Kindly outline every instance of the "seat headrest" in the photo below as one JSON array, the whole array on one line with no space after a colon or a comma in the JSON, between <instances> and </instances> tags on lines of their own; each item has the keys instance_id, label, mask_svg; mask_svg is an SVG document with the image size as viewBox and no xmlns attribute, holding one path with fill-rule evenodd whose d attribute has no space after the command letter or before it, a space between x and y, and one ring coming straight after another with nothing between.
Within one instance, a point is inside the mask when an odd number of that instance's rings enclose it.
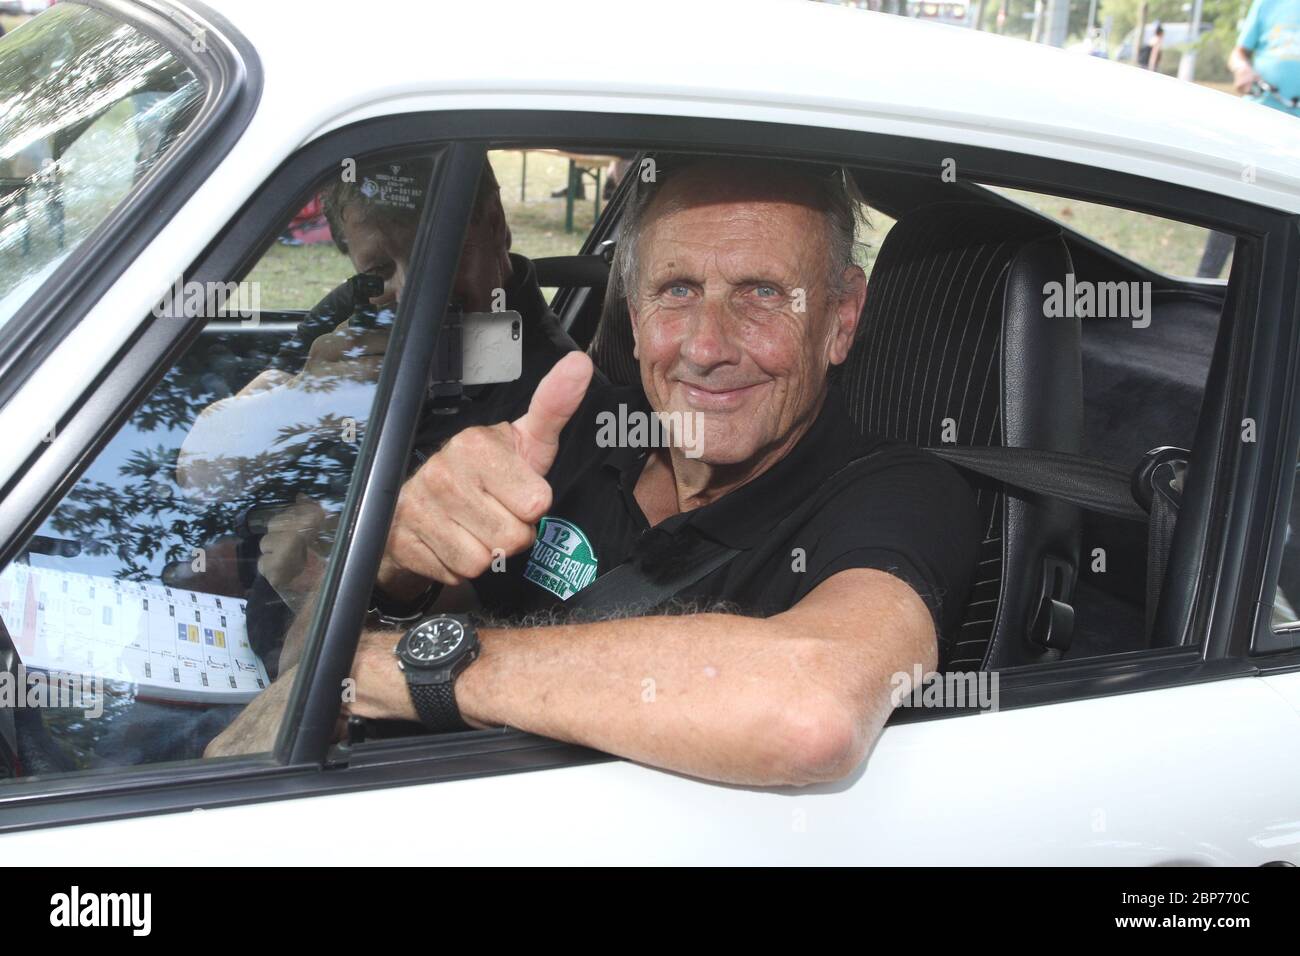
<instances>
[{"instance_id":1,"label":"seat headrest","mask_svg":"<svg viewBox=\"0 0 1300 956\"><path fill-rule=\"evenodd\" d=\"M1007 386L1020 393L1019 377L1029 356L1041 354L1047 363L1057 351L1078 361L1078 320L1048 320L1043 317L1043 284L1063 277L1070 263L1059 227L1030 212L969 201L933 204L907 214L889 231L874 264L855 343L839 377L852 416L864 430L920 445L948 443L985 445L1001 443ZM948 419L956 423L957 435L943 434ZM1077 397L1066 406L1080 405Z\"/></svg>"}]
</instances>

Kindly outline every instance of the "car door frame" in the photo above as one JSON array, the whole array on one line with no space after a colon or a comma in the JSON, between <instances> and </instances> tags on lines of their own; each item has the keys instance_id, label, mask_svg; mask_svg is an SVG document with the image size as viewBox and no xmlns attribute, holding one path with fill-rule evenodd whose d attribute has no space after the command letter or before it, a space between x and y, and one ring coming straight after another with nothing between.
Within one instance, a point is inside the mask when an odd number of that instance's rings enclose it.
<instances>
[{"instance_id":1,"label":"car door frame","mask_svg":"<svg viewBox=\"0 0 1300 956\"><path fill-rule=\"evenodd\" d=\"M1230 348L1215 351L1222 372L1215 386L1226 408L1240 410L1265 397L1275 361L1258 326L1294 336L1295 301L1282 303L1265 282L1284 266L1276 235L1294 227L1298 217L1170 184L1063 161L872 133L787 127L779 124L660 116L549 111L398 113L326 133L294 154L243 208L232 224L262 224L251 232L226 226L221 235L240 234L240 242L216 242L186 278L222 280L242 277L275 224L283 224L301 197L303 156L323 172L350 151L340 144L357 143L354 153L442 144L458 156L456 178L465 187L473 157L500 143L545 145L559 141L592 147L668 148L828 159L847 157L937 175L951 156L971 178L1112 203L1173 218L1195 197L1196 223L1237 235L1240 249L1257 251L1259 280L1223 324ZM381 472L361 475L348 502L347 530L354 547L331 563L330 580L338 585L333 614L319 612L311 641L312 672L295 697L275 754L166 767L142 768L29 784L0 795L0 830L52 824L573 765L614 758L515 731L485 731L328 746L339 704L339 683L346 674L416 425L410 395L374 421L365 440L374 442L366 460ZM1002 673L1002 709L1100 697L1259 673L1240 651L1243 596L1256 592L1259 570L1210 533L1213 526L1249 537L1256 495L1239 508L1231 492L1265 482L1269 461L1237 452L1218 429L1202 452L1216 462L1198 508L1224 520L1196 525L1193 569L1197 583L1185 621L1192 641L1178 647L1016 669ZM102 441L198 331L148 329L86 405L85 450ZM446 258L459 248L459 232L430 212L435 221L422 224L418 255ZM416 351L380 378L384 396L402 384L421 383ZM468 209L448 192L452 180L438 174L430 208ZM48 484L44 504L51 508L77 477L71 467ZM442 276L420 286L424 308L446 293L450 265ZM951 710L899 712L895 724L954 715ZM1260 420L1261 434L1272 434L1281 426L1272 410ZM421 352L432 347L432 338L418 339Z\"/></svg>"}]
</instances>

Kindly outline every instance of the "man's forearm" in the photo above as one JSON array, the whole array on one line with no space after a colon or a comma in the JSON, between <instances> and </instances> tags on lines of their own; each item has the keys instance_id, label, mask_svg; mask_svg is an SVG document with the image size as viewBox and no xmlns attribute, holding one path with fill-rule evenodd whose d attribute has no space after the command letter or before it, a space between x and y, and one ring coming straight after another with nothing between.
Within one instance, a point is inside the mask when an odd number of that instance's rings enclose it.
<instances>
[{"instance_id":1,"label":"man's forearm","mask_svg":"<svg viewBox=\"0 0 1300 956\"><path fill-rule=\"evenodd\" d=\"M661 616L529 629L487 629L481 633L482 655L459 678L455 692L462 715L476 726L508 726L591 747L659 767L728 782L765 785L839 778L858 761L888 715L888 686L882 686L869 720L843 706L844 693L821 678L830 670L828 642L794 634L777 619L758 619L716 614ZM376 650L365 673L358 674L358 711L364 715L416 719L403 678L391 661L392 634L372 638Z\"/></svg>"},{"instance_id":2,"label":"man's forearm","mask_svg":"<svg viewBox=\"0 0 1300 956\"><path fill-rule=\"evenodd\" d=\"M316 604L319 594L317 593L305 602L303 608L296 613L286 633L279 660L279 670L282 672L294 666L301 659L309 624L314 614Z\"/></svg>"}]
</instances>

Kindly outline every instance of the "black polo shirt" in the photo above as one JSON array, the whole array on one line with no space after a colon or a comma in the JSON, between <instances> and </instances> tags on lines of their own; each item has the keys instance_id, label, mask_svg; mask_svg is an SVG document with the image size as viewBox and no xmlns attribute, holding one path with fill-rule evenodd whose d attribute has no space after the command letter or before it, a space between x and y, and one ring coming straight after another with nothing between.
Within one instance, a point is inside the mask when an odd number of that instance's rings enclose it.
<instances>
[{"instance_id":1,"label":"black polo shirt","mask_svg":"<svg viewBox=\"0 0 1300 956\"><path fill-rule=\"evenodd\" d=\"M946 464L908 445L860 435L836 389L832 388L817 419L789 454L760 476L705 507L666 518L653 532L632 493L650 452L643 448L598 446L598 412L649 412L644 394L636 387L594 386L563 434L556 462L548 476L555 496L532 550L508 560L504 571L484 573L474 584L486 612L513 617L563 609L568 598L633 555L654 548L658 560L671 562L704 538L741 551L735 558L679 595L684 602L725 602L741 613L767 616L789 609L824 580L848 568L873 568L896 575L914 588L930 607L941 635L954 631L971 583L979 539L979 521L973 494L964 480ZM777 528L795 508L807 516L789 529Z\"/></svg>"}]
</instances>

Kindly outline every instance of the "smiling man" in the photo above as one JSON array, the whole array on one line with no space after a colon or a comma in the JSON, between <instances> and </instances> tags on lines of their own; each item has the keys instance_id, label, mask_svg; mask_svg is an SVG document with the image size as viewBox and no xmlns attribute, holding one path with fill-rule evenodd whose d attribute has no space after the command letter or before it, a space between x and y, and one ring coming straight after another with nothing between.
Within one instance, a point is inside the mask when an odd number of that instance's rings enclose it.
<instances>
[{"instance_id":1,"label":"smiling man","mask_svg":"<svg viewBox=\"0 0 1300 956\"><path fill-rule=\"evenodd\" d=\"M592 366L585 355L572 354L551 370L520 420L461 432L403 487L380 574L380 588L408 599L430 585L472 583L484 607L517 626L477 626L472 618L434 618L405 637L381 629L364 633L354 666L356 715L421 720L431 729L508 725L710 779L749 784L803 784L840 778L860 764L890 714L890 675L937 664L936 636L952 625L969 587L978 537L973 496L955 472L915 450L858 434L828 376L849 354L865 295L865 275L853 261L857 215L843 172L765 162L686 159L640 191L625 222L616 267L627 298L642 388L589 387ZM629 428L612 445L599 425L612 414L661 413L698 422L698 455ZM625 584L586 604L582 592L626 562ZM665 596L655 585L688 580L674 595L673 614L640 614ZM718 566L694 581L682 573L704 553Z\"/></svg>"},{"instance_id":2,"label":"smiling man","mask_svg":"<svg viewBox=\"0 0 1300 956\"><path fill-rule=\"evenodd\" d=\"M515 421L463 430L419 469L401 490L377 586L394 601L428 601L439 586L471 584L491 618L433 615L406 633L380 626L363 633L353 668L356 698L345 706L358 716L418 720L431 730L507 725L705 778L751 785L802 784L843 778L861 763L890 713L891 674L936 666L937 638L953 624L968 591L978 537L973 495L953 470L917 450L858 434L828 373L848 357L865 296L865 276L853 260L857 210L842 171L753 161L682 160L633 198L614 265L628 305L642 387L593 386L591 360L578 352L563 358L537 388L527 413ZM691 426L692 442L654 440L657 415Z\"/></svg>"}]
</instances>

